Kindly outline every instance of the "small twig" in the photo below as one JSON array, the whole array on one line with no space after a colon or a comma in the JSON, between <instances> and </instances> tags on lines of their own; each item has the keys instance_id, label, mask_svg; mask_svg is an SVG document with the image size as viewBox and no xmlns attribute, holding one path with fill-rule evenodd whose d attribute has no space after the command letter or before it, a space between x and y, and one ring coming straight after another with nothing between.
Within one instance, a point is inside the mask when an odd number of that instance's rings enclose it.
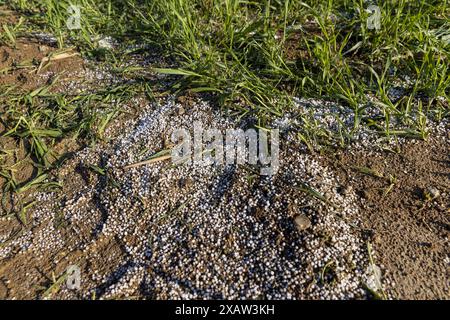
<instances>
[{"instance_id":1,"label":"small twig","mask_svg":"<svg viewBox=\"0 0 450 320\"><path fill-rule=\"evenodd\" d=\"M123 169L129 169L138 167L142 166L159 162L167 160L172 158L171 155L167 155L159 157L150 159L145 161L139 162L125 166L124 165Z\"/></svg>"},{"instance_id":2,"label":"small twig","mask_svg":"<svg viewBox=\"0 0 450 320\"><path fill-rule=\"evenodd\" d=\"M53 61L54 61L71 58L79 55L80 54L76 52L74 53L69 53L65 52L63 53L57 54L52 56L52 55L43 58L36 72L38 74L44 66L44 65Z\"/></svg>"}]
</instances>

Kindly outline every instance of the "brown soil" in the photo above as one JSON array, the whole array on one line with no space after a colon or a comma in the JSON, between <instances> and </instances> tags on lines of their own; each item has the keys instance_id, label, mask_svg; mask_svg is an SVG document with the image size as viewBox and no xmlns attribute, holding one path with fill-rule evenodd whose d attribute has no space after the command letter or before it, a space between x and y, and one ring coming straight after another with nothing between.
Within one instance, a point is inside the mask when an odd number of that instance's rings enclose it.
<instances>
[{"instance_id":1,"label":"brown soil","mask_svg":"<svg viewBox=\"0 0 450 320\"><path fill-rule=\"evenodd\" d=\"M15 47L0 46L0 71L3 71L0 77L0 85L15 85L19 89L26 91L33 90L50 83L55 76L59 75L64 81L64 75L71 74L84 68L83 60L77 56L65 59L52 61L41 64L42 60L47 57L51 57L58 49L47 45L35 40L18 40Z\"/></svg>"},{"instance_id":2,"label":"brown soil","mask_svg":"<svg viewBox=\"0 0 450 320\"><path fill-rule=\"evenodd\" d=\"M363 224L376 252L380 263L387 269L394 284L393 296L402 299L448 299L450 292L448 277L449 257L448 241L450 229L450 175L449 140L444 137L427 141L411 141L402 146L400 152L378 151L340 152L332 162L341 178L361 196L360 203ZM372 169L383 178L362 173L354 167L364 167ZM437 189L440 194L434 200L427 196L430 188ZM391 184L390 175L397 179L390 192L386 193Z\"/></svg>"},{"instance_id":3,"label":"brown soil","mask_svg":"<svg viewBox=\"0 0 450 320\"><path fill-rule=\"evenodd\" d=\"M17 13L8 9L6 6L0 6L0 25L7 24L12 24L17 22L19 18Z\"/></svg>"}]
</instances>

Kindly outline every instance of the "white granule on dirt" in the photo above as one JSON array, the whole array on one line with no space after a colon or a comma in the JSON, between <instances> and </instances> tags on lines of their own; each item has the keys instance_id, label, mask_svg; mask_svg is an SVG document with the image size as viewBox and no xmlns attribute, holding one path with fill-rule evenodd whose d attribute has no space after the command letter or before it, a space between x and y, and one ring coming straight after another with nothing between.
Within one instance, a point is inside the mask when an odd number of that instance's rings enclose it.
<instances>
[{"instance_id":1,"label":"white granule on dirt","mask_svg":"<svg viewBox=\"0 0 450 320\"><path fill-rule=\"evenodd\" d=\"M368 265L367 250L359 228L356 195L342 186L331 170L320 164L317 158L305 153L293 137L286 133L282 140L279 172L273 177L260 176L253 166L198 166L191 164L174 166L168 161L126 170L122 166L139 161L165 148L166 139L174 128L192 128L194 122L199 121L207 128L232 129L233 123L207 103L200 101L192 108L185 108L169 100L157 106L148 106L137 120L124 124L126 131L109 143L82 150L64 165L59 173L68 185L64 195L53 193L41 193L37 195L40 205L33 215L31 232L0 248L0 257L29 253L61 263L80 265L82 280L81 292L70 291L63 286L57 295L61 298L90 297L106 298L135 296L162 299L226 298L231 299L257 298L278 299L297 299L301 298L324 299L361 298L366 295L363 287ZM91 165L107 168L107 174L83 182L79 168L86 168ZM300 213L311 221L311 227L302 231L297 230L293 219ZM326 198L325 202L301 190L305 184ZM54 221L56 214L66 223L64 227L56 227ZM68 252L67 260L56 258L61 252ZM70 259L70 252L82 252ZM105 249L108 245L116 250L111 252ZM289 119L278 122L287 125Z\"/></svg>"}]
</instances>

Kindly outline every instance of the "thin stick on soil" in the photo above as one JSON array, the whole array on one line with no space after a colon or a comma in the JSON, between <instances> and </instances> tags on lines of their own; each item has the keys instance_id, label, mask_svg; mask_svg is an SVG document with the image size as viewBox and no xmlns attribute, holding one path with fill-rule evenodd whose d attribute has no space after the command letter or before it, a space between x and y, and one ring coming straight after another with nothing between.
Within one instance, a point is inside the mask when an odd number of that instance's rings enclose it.
<instances>
[{"instance_id":1,"label":"thin stick on soil","mask_svg":"<svg viewBox=\"0 0 450 320\"><path fill-rule=\"evenodd\" d=\"M171 155L167 155L159 157L150 159L145 161L139 162L125 166L123 169L129 169L138 167L163 161L168 160L172 158Z\"/></svg>"}]
</instances>

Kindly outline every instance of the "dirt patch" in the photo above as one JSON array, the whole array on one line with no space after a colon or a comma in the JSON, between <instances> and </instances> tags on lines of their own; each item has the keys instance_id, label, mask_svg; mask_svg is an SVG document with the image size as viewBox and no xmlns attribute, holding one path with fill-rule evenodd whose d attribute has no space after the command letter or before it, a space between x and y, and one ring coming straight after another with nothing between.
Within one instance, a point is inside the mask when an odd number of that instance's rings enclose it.
<instances>
[{"instance_id":1,"label":"dirt patch","mask_svg":"<svg viewBox=\"0 0 450 320\"><path fill-rule=\"evenodd\" d=\"M19 90L30 91L51 83L56 76L61 76L64 81L64 75L70 75L84 69L84 62L79 56L75 56L58 60L51 60L57 52L57 48L48 45L35 40L22 39L17 41L15 47L4 46L0 46L0 85L16 86ZM63 85L61 81L58 85Z\"/></svg>"},{"instance_id":2,"label":"dirt patch","mask_svg":"<svg viewBox=\"0 0 450 320\"><path fill-rule=\"evenodd\" d=\"M431 138L427 141L410 141L401 146L399 152L365 150L352 153L348 152L338 154L334 163L337 172L346 185L352 186L360 197L360 212L363 224L376 251L380 262L386 269L394 284L391 290L394 297L402 299L448 299L450 292L448 277L449 258L448 241L450 226L449 212L450 204L450 174L449 141L447 137Z\"/></svg>"},{"instance_id":3,"label":"dirt patch","mask_svg":"<svg viewBox=\"0 0 450 320\"><path fill-rule=\"evenodd\" d=\"M17 13L17 12L10 10L5 6L0 6L0 26L4 24L12 24L16 23L19 19L20 17Z\"/></svg>"},{"instance_id":4,"label":"dirt patch","mask_svg":"<svg viewBox=\"0 0 450 320\"><path fill-rule=\"evenodd\" d=\"M288 60L292 62L296 62L298 60L303 59L307 61L311 58L309 54L307 49L301 47L302 43L302 35L299 33L293 33L287 38L285 43L284 46L284 52L285 56ZM280 38L283 35L279 35Z\"/></svg>"}]
</instances>

